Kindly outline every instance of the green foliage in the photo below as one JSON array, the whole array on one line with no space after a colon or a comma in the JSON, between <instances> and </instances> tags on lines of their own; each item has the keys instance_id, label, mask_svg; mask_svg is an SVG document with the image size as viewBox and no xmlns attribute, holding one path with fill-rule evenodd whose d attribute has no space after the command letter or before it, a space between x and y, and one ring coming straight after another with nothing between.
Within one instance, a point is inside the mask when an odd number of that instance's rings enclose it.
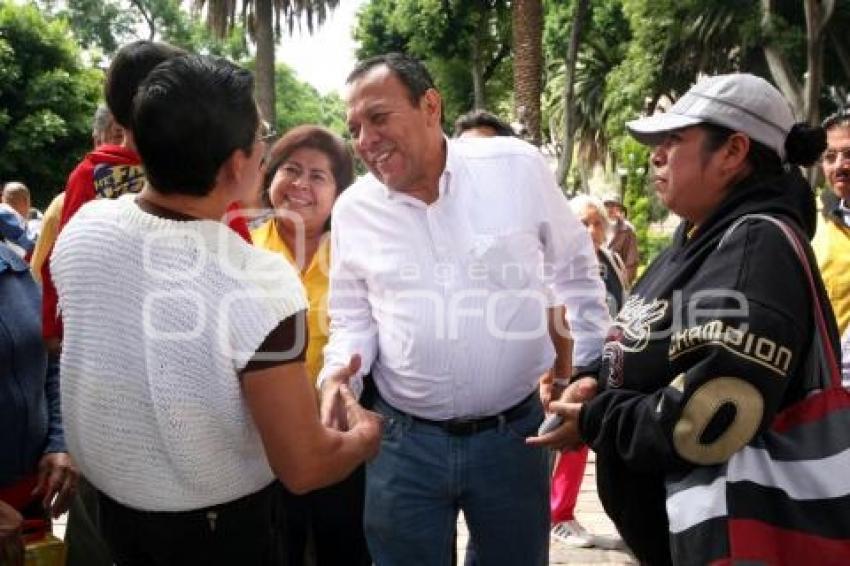
<instances>
[{"instance_id":1,"label":"green foliage","mask_svg":"<svg viewBox=\"0 0 850 566\"><path fill-rule=\"evenodd\" d=\"M299 80L292 69L283 63L276 65L275 81L276 99L277 130L282 133L298 125L305 124L319 124L327 127L341 136L346 134L347 130L345 123L345 106L338 94L334 93L323 96L312 86Z\"/></svg>"},{"instance_id":2,"label":"green foliage","mask_svg":"<svg viewBox=\"0 0 850 566\"><path fill-rule=\"evenodd\" d=\"M133 10L127 10L113 2L103 2L99 0L69 0L65 9L61 11L56 15L67 20L82 46L89 48L97 46L105 53L113 53L125 38L131 37L138 22Z\"/></svg>"},{"instance_id":3,"label":"green foliage","mask_svg":"<svg viewBox=\"0 0 850 566\"><path fill-rule=\"evenodd\" d=\"M200 22L189 18L184 14L179 23L163 30L162 40L183 48L189 51L209 55L224 57L237 62L245 62L249 56L244 27L240 24L236 24L225 37L219 38Z\"/></svg>"},{"instance_id":4,"label":"green foliage","mask_svg":"<svg viewBox=\"0 0 850 566\"><path fill-rule=\"evenodd\" d=\"M125 43L139 39L153 39L162 40L195 52L224 56L236 61L243 60L248 54L244 28L237 24L222 38L218 38L201 22L193 18L183 9L180 0L68 0L60 4L54 0L42 0L38 3L53 17L65 20L73 31L80 45L86 49L109 56Z\"/></svg>"},{"instance_id":5,"label":"green foliage","mask_svg":"<svg viewBox=\"0 0 850 566\"><path fill-rule=\"evenodd\" d=\"M356 56L361 59L389 52L407 53L425 61L444 99L444 124L449 127L458 115L469 110L474 104L472 71L474 56L473 42L478 41L487 108L507 118L506 110L510 107L512 83L510 59L510 10L506 0L372 0L362 8L358 14L354 36L360 45Z\"/></svg>"},{"instance_id":6,"label":"green foliage","mask_svg":"<svg viewBox=\"0 0 850 566\"><path fill-rule=\"evenodd\" d=\"M607 76L606 93L606 130L613 138L624 134L624 123L641 112L652 111L660 98L664 96L675 97L684 92L695 80L699 73L714 74L747 69L756 47L753 35L757 27L757 3L734 0L715 0L709 3L702 0L622 0L622 9L632 33L623 61Z\"/></svg>"},{"instance_id":7,"label":"green foliage","mask_svg":"<svg viewBox=\"0 0 850 566\"><path fill-rule=\"evenodd\" d=\"M405 52L409 38L400 32L397 26L391 22L391 17L395 12L398 0L373 0L363 6L358 13L354 35L360 45L356 55L361 60L377 54L391 52Z\"/></svg>"},{"instance_id":8,"label":"green foliage","mask_svg":"<svg viewBox=\"0 0 850 566\"><path fill-rule=\"evenodd\" d=\"M586 26L577 61L574 86L577 147L580 158L589 163L604 162L610 138L606 129L609 108L606 102L607 91L606 78L623 60L631 33L623 12L620 0L595 1L591 7L590 22ZM549 137L554 140L564 139L562 129L564 107L563 98L565 75L566 46L569 40L571 9L568 4L554 3L547 14L544 30L544 51L546 59L549 63L543 99L544 129L549 129Z\"/></svg>"},{"instance_id":9,"label":"green foliage","mask_svg":"<svg viewBox=\"0 0 850 566\"><path fill-rule=\"evenodd\" d=\"M617 142L616 153L618 160L618 172L623 182L623 201L628 211L628 217L636 232L642 265L648 265L669 242L669 236L650 233L650 225L667 217L667 212L658 200L649 182L649 149L628 137L623 137Z\"/></svg>"},{"instance_id":10,"label":"green foliage","mask_svg":"<svg viewBox=\"0 0 850 566\"><path fill-rule=\"evenodd\" d=\"M99 97L102 78L100 71L84 68L80 62L78 49L65 23L60 21L48 22L34 6L22 6L0 3L0 180L21 180L28 185L37 204L44 205L52 194L62 187L68 174L91 145L91 120Z\"/></svg>"}]
</instances>

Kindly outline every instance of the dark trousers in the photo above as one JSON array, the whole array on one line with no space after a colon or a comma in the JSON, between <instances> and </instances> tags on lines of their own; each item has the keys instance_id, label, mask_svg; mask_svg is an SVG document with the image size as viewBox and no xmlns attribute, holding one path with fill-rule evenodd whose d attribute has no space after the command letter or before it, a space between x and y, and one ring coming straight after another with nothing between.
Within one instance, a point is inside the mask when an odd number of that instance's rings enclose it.
<instances>
[{"instance_id":1,"label":"dark trousers","mask_svg":"<svg viewBox=\"0 0 850 566\"><path fill-rule=\"evenodd\" d=\"M101 534L101 521L97 490L84 477L80 475L77 491L72 502L68 517L65 535L65 541L67 548L66 566L111 566L113 562L106 544Z\"/></svg>"},{"instance_id":2,"label":"dark trousers","mask_svg":"<svg viewBox=\"0 0 850 566\"><path fill-rule=\"evenodd\" d=\"M283 541L286 566L303 566L310 563L319 566L370 566L372 562L367 546L363 529L363 520L365 481L365 471L362 465L346 479L334 485L302 495L295 495L283 488Z\"/></svg>"},{"instance_id":3,"label":"dark trousers","mask_svg":"<svg viewBox=\"0 0 850 566\"><path fill-rule=\"evenodd\" d=\"M275 566L282 563L279 532L280 483L275 482L261 491L231 502L202 509L180 512L146 512L127 507L99 492L99 499L103 533L117 566L138 566L228 565L242 564Z\"/></svg>"}]
</instances>

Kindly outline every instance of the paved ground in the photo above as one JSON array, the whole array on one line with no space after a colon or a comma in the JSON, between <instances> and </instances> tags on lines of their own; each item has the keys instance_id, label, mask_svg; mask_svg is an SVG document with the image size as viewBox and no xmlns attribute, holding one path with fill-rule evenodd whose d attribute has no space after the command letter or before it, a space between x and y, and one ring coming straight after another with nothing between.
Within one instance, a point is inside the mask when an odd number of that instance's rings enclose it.
<instances>
[{"instance_id":1,"label":"paved ground","mask_svg":"<svg viewBox=\"0 0 850 566\"><path fill-rule=\"evenodd\" d=\"M595 458L591 451L577 506L576 517L591 533L602 535L613 535L616 531L601 506L596 493ZM572 548L552 538L550 552L550 566L616 565L632 565L636 564L631 555L623 551L602 550L593 548ZM458 556L463 558L469 534L461 517L458 526L459 531L458 542ZM64 536L67 514L54 523L54 534L60 537Z\"/></svg>"}]
</instances>

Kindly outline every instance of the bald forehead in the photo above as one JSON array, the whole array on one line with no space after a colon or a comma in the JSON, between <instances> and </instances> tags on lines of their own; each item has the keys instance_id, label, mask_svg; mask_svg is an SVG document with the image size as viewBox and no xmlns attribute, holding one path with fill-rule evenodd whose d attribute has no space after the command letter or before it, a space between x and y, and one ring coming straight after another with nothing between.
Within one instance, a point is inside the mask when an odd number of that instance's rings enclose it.
<instances>
[{"instance_id":1,"label":"bald forehead","mask_svg":"<svg viewBox=\"0 0 850 566\"><path fill-rule=\"evenodd\" d=\"M29 190L23 183L17 182L9 182L4 185L2 193L3 199L6 200L25 198L29 198Z\"/></svg>"},{"instance_id":2,"label":"bald forehead","mask_svg":"<svg viewBox=\"0 0 850 566\"><path fill-rule=\"evenodd\" d=\"M367 122L379 115L389 112L401 111L418 107L410 101L410 92L392 70L384 65L380 65L371 69L355 80L350 83L348 91L345 96L346 104L346 121L350 131L356 130L359 124Z\"/></svg>"},{"instance_id":3,"label":"bald forehead","mask_svg":"<svg viewBox=\"0 0 850 566\"><path fill-rule=\"evenodd\" d=\"M832 143L835 140L844 140L850 137L850 122L849 123L836 125L827 130L827 140L828 144Z\"/></svg>"}]
</instances>

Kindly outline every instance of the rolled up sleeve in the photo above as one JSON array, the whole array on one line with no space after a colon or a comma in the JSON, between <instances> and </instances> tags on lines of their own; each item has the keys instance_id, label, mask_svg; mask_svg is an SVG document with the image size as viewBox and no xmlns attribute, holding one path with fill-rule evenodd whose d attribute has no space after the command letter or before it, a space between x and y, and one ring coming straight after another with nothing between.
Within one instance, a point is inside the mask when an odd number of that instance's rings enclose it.
<instances>
[{"instance_id":1,"label":"rolled up sleeve","mask_svg":"<svg viewBox=\"0 0 850 566\"><path fill-rule=\"evenodd\" d=\"M554 305L565 305L574 343L573 366L585 366L600 357L605 337L611 322L605 299L605 288L601 278L595 251L587 231L571 211L564 195L555 182L554 177L541 157L539 161L538 176L541 189L541 213L543 219L540 230L547 275L547 282Z\"/></svg>"}]
</instances>

